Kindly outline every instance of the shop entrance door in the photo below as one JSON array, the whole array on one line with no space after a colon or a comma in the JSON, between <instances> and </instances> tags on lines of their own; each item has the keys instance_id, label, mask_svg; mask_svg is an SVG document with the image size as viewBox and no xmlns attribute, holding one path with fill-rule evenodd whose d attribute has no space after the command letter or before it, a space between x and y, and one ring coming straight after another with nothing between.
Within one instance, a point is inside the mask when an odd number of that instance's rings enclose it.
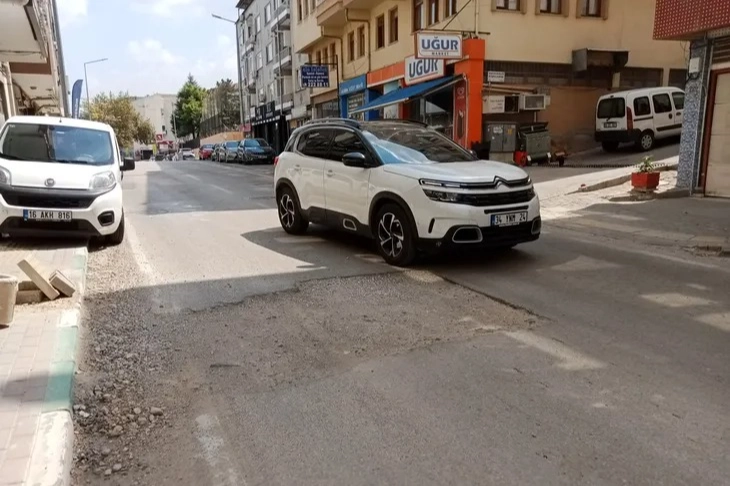
<instances>
[{"instance_id":1,"label":"shop entrance door","mask_svg":"<svg viewBox=\"0 0 730 486\"><path fill-rule=\"evenodd\" d=\"M705 194L709 196L730 197L730 72L718 74L715 84L715 92L710 131L707 158L707 166L705 190Z\"/></svg>"}]
</instances>

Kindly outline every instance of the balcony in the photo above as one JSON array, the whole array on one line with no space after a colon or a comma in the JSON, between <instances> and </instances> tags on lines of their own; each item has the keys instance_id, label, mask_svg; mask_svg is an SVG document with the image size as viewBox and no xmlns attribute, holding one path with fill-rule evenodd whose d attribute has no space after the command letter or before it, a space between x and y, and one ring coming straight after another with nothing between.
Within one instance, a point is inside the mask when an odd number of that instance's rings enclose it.
<instances>
[{"instance_id":1,"label":"balcony","mask_svg":"<svg viewBox=\"0 0 730 486\"><path fill-rule=\"evenodd\" d=\"M275 107L278 110L282 111L293 108L293 104L294 94L290 92L291 93L286 93L282 95L277 99Z\"/></svg>"},{"instance_id":2,"label":"balcony","mask_svg":"<svg viewBox=\"0 0 730 486\"><path fill-rule=\"evenodd\" d=\"M291 22L290 7L288 4L281 4L274 13L274 18L270 25L270 28L272 32L279 30L289 30L291 26Z\"/></svg>"},{"instance_id":3,"label":"balcony","mask_svg":"<svg viewBox=\"0 0 730 486\"><path fill-rule=\"evenodd\" d=\"M343 4L344 8L352 10L355 9L367 11L371 10L378 5L384 2L386 0L343 0ZM403 0L396 0L401 2L405 0ZM366 18L364 17L357 17L360 18Z\"/></svg>"},{"instance_id":4,"label":"balcony","mask_svg":"<svg viewBox=\"0 0 730 486\"><path fill-rule=\"evenodd\" d=\"M292 55L290 47L284 47L279 53L277 61L273 67L273 70L276 75L283 76L290 76L292 73Z\"/></svg>"},{"instance_id":5,"label":"balcony","mask_svg":"<svg viewBox=\"0 0 730 486\"><path fill-rule=\"evenodd\" d=\"M345 8L343 4L343 0L318 0L316 6L317 25L321 27L341 27L345 25L347 21L347 16Z\"/></svg>"},{"instance_id":6,"label":"balcony","mask_svg":"<svg viewBox=\"0 0 730 486\"><path fill-rule=\"evenodd\" d=\"M256 91L256 82L258 79L258 72L256 73L251 75L246 79L244 83L248 92L251 93L255 93Z\"/></svg>"}]
</instances>

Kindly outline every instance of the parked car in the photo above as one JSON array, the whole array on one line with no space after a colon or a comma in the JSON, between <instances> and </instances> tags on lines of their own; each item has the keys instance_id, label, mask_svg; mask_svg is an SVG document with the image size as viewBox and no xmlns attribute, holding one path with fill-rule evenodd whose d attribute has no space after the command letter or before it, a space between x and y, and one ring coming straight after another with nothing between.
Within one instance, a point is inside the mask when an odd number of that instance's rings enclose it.
<instances>
[{"instance_id":1,"label":"parked car","mask_svg":"<svg viewBox=\"0 0 730 486\"><path fill-rule=\"evenodd\" d=\"M274 150L264 139L258 138L246 139L242 140L238 147L238 160L244 164L255 163L263 163L272 164L276 155Z\"/></svg>"},{"instance_id":2,"label":"parked car","mask_svg":"<svg viewBox=\"0 0 730 486\"><path fill-rule=\"evenodd\" d=\"M207 160L211 158L215 145L213 144L205 144L200 147L199 152L199 159L202 160Z\"/></svg>"},{"instance_id":3,"label":"parked car","mask_svg":"<svg viewBox=\"0 0 730 486\"><path fill-rule=\"evenodd\" d=\"M659 87L630 90L608 94L599 98L596 109L595 140L601 143L605 151L612 152L618 149L620 143L633 143L639 150L648 151L653 148L656 139L678 137L681 133L685 95L683 90L673 87Z\"/></svg>"},{"instance_id":4,"label":"parked car","mask_svg":"<svg viewBox=\"0 0 730 486\"><path fill-rule=\"evenodd\" d=\"M195 153L190 149L185 149L183 150L182 150L180 158L183 160L195 160Z\"/></svg>"},{"instance_id":5,"label":"parked car","mask_svg":"<svg viewBox=\"0 0 730 486\"><path fill-rule=\"evenodd\" d=\"M96 237L114 245L120 244L124 237L124 212L122 204L122 185L123 171L135 170L134 158L122 159L114 130L107 124L76 119L53 117L19 116L8 119L0 130L0 217L0 233L21 237L42 235Z\"/></svg>"},{"instance_id":6,"label":"parked car","mask_svg":"<svg viewBox=\"0 0 730 486\"><path fill-rule=\"evenodd\" d=\"M520 168L510 164L478 159L474 153L464 149L450 139L425 125L404 120L360 121L341 119L312 120L293 132L283 152L275 160L275 191L281 226L287 233L300 234L306 231L310 222L322 224L375 239L379 253L387 263L398 266L410 265L419 253L473 247L504 249L539 239L541 229L540 204L529 175Z\"/></svg>"},{"instance_id":7,"label":"parked car","mask_svg":"<svg viewBox=\"0 0 730 486\"><path fill-rule=\"evenodd\" d=\"M213 146L210 157L212 161L217 162L218 160L218 155L221 143L218 143Z\"/></svg>"},{"instance_id":8,"label":"parked car","mask_svg":"<svg viewBox=\"0 0 730 486\"><path fill-rule=\"evenodd\" d=\"M238 162L238 148L240 141L226 141L219 146L218 156L218 160L223 163L234 162Z\"/></svg>"}]
</instances>

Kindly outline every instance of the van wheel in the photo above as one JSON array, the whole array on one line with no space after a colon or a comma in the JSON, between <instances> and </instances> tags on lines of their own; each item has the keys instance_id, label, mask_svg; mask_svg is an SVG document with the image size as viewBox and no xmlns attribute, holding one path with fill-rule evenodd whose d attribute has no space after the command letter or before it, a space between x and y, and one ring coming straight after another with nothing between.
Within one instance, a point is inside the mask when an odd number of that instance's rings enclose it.
<instances>
[{"instance_id":1,"label":"van wheel","mask_svg":"<svg viewBox=\"0 0 730 486\"><path fill-rule=\"evenodd\" d=\"M105 238L107 244L111 246L116 246L121 245L124 239L125 227L125 221L123 213L122 217L119 225L116 231L110 235Z\"/></svg>"},{"instance_id":2,"label":"van wheel","mask_svg":"<svg viewBox=\"0 0 730 486\"><path fill-rule=\"evenodd\" d=\"M605 152L613 152L617 151L619 146L619 142L615 142L605 141L603 142L602 143L602 147Z\"/></svg>"},{"instance_id":3,"label":"van wheel","mask_svg":"<svg viewBox=\"0 0 730 486\"><path fill-rule=\"evenodd\" d=\"M655 139L653 132L647 130L641 134L638 145L642 151L649 151L654 147Z\"/></svg>"}]
</instances>

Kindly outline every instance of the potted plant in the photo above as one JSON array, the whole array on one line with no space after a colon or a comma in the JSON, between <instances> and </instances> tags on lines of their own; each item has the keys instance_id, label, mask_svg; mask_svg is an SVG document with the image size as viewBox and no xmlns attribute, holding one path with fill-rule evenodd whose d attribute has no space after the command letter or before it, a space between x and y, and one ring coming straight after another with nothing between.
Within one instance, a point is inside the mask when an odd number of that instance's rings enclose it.
<instances>
[{"instance_id":1,"label":"potted plant","mask_svg":"<svg viewBox=\"0 0 730 486\"><path fill-rule=\"evenodd\" d=\"M633 188L642 191L650 191L654 190L658 187L660 179L660 173L656 169L654 165L652 156L644 156L636 170L631 175L631 183Z\"/></svg>"}]
</instances>

